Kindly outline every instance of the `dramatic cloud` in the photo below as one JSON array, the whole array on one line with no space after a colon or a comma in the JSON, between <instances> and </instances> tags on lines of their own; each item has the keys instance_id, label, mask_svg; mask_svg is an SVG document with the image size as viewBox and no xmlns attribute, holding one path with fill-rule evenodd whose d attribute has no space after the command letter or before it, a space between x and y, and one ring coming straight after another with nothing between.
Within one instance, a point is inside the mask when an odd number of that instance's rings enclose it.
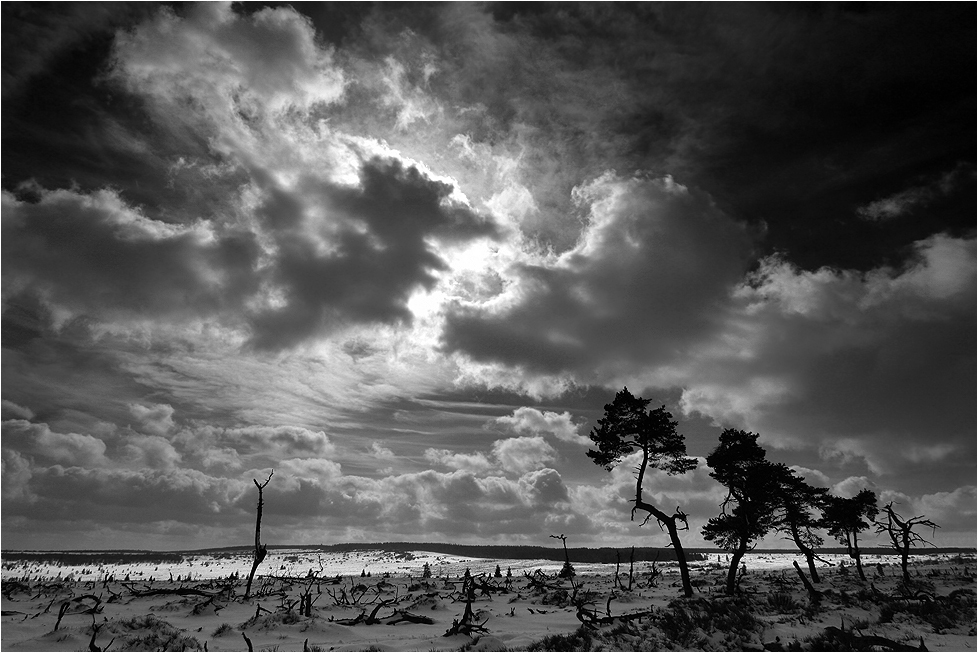
<instances>
[{"instance_id":1,"label":"dramatic cloud","mask_svg":"<svg viewBox=\"0 0 978 653\"><path fill-rule=\"evenodd\" d=\"M602 408L622 386L672 411L700 467L680 477L650 471L644 494L662 508L690 514L689 545L703 545L699 530L725 496L702 463L722 426L756 430L772 456L819 485L847 495L868 486L907 511L944 521L940 542L974 545L976 322L974 11L966 6L870 5L808 8L695 4L499 4L237 6L229 3L37 10L5 2L2 225L3 373L3 537L10 547L105 546L195 548L251 541L257 480L276 470L265 496L268 541L432 540L552 543L546 536L561 531L583 545L659 544L656 525L632 521L634 455L606 474L584 455Z\"/></svg>"},{"instance_id":2,"label":"dramatic cloud","mask_svg":"<svg viewBox=\"0 0 978 653\"><path fill-rule=\"evenodd\" d=\"M975 241L938 235L916 244L914 259L903 270L881 269L863 275L826 269L815 272L800 271L784 261L770 260L736 293L741 306L726 332L729 339L712 357L708 349L700 353L691 381L683 395L683 410L709 415L718 421L759 431L765 440L785 447L819 446L824 457L861 460L875 473L933 473L953 455L971 458L974 452L974 414L966 408L973 400L976 274Z\"/></svg>"},{"instance_id":3,"label":"dramatic cloud","mask_svg":"<svg viewBox=\"0 0 978 653\"><path fill-rule=\"evenodd\" d=\"M576 247L544 263L519 265L512 272L515 278L505 293L482 304L459 304L447 317L444 339L447 350L463 352L477 361L494 362L540 374L572 376L577 382L616 385L646 369L676 365L717 328L729 291L745 271L749 242L745 229L714 207L708 199L669 179L624 179L608 174L576 190L576 197L589 208L587 225Z\"/></svg>"}]
</instances>

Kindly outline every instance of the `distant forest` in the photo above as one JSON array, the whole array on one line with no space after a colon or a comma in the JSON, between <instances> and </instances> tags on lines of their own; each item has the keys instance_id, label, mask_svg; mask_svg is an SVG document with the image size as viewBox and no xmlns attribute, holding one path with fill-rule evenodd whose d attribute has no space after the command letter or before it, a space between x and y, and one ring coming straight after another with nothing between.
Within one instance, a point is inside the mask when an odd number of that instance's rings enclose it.
<instances>
[{"instance_id":1,"label":"distant forest","mask_svg":"<svg viewBox=\"0 0 978 653\"><path fill-rule=\"evenodd\" d=\"M564 552L562 548L522 545L466 545L447 543L386 542L382 543L350 543L327 545L269 545L269 550L297 549L316 552L388 551L398 553L420 551L477 558L495 559L564 561ZM59 563L66 565L132 564L145 563L179 563L188 558L203 555L221 556L237 553L251 554L252 546L236 546L186 551L166 552L125 550L109 551L3 551L0 555L5 562L17 561ZM619 560L626 565L631 558L631 548L568 548L569 559L575 563L597 563L614 564ZM675 555L671 548L634 547L634 562L675 561ZM703 561L709 556L726 556L729 552L713 549L686 549L687 560ZM917 555L975 553L974 548L929 548L913 552ZM860 551L865 555L894 555L893 548L871 548ZM757 555L778 553L797 554L796 549L760 549L752 552ZM818 552L825 554L846 554L845 548L824 548Z\"/></svg>"}]
</instances>

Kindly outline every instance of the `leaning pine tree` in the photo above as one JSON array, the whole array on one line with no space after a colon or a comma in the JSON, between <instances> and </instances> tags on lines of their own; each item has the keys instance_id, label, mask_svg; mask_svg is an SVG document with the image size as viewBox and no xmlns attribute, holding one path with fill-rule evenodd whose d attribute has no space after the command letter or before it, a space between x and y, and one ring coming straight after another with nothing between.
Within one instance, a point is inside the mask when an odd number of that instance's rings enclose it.
<instances>
[{"instance_id":1,"label":"leaning pine tree","mask_svg":"<svg viewBox=\"0 0 978 653\"><path fill-rule=\"evenodd\" d=\"M669 514L643 499L643 485L648 468L659 469L671 475L687 473L698 465L696 459L687 457L683 436L675 430L678 424L664 406L650 411L647 407L651 400L635 397L624 387L616 396L612 403L605 405L605 416L598 421L598 427L593 429L589 437L597 446L597 450L588 450L587 456L610 472L625 456L641 451L642 459L636 470L636 493L631 514L633 519L637 510L645 510L648 514L644 523L654 516L660 526L667 530L678 561L684 593L688 598L693 595L687 563L679 535L679 530L688 530L687 515L677 508L674 514Z\"/></svg>"}]
</instances>

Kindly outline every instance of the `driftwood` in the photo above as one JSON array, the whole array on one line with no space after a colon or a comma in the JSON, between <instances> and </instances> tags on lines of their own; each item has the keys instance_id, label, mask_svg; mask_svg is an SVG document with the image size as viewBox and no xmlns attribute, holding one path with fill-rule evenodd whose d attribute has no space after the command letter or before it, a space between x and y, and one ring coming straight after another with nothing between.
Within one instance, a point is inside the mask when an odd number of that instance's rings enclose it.
<instances>
[{"instance_id":1,"label":"driftwood","mask_svg":"<svg viewBox=\"0 0 978 653\"><path fill-rule=\"evenodd\" d=\"M919 647L912 646L875 635L858 635L834 626L829 626L823 630L825 636L836 640L846 645L851 650L870 650L870 647L877 647L892 651L927 651L921 636Z\"/></svg>"},{"instance_id":2,"label":"driftwood","mask_svg":"<svg viewBox=\"0 0 978 653\"><path fill-rule=\"evenodd\" d=\"M463 634L471 637L475 633L483 634L489 632L485 625L489 618L481 623L477 623L474 616L471 605L474 597L474 589L472 585L469 585L465 608L461 620L455 618L451 627L445 631L444 636L447 637L459 634Z\"/></svg>"},{"instance_id":3,"label":"driftwood","mask_svg":"<svg viewBox=\"0 0 978 653\"><path fill-rule=\"evenodd\" d=\"M598 616L596 611L587 609L583 605L579 605L577 611L577 617L582 623L586 627L590 629L596 629L601 626L611 625L617 623L626 623L635 619L639 619L653 615L653 610L647 610L639 612L619 615L614 615Z\"/></svg>"},{"instance_id":4,"label":"driftwood","mask_svg":"<svg viewBox=\"0 0 978 653\"><path fill-rule=\"evenodd\" d=\"M404 610L395 610L391 616L384 618L387 625L393 625L406 621L412 623L431 625L435 623L434 620L426 616L414 614Z\"/></svg>"},{"instance_id":5,"label":"driftwood","mask_svg":"<svg viewBox=\"0 0 978 653\"><path fill-rule=\"evenodd\" d=\"M95 621L95 617L93 613L92 636L89 645L89 651L97 652L106 651L116 639L114 636L104 648L99 647L96 642L97 635L101 629L106 624L97 624Z\"/></svg>"},{"instance_id":6,"label":"driftwood","mask_svg":"<svg viewBox=\"0 0 978 653\"><path fill-rule=\"evenodd\" d=\"M102 601L100 597L89 594L72 598L62 603L56 623L53 630L57 630L64 616L72 614L90 614L94 615L102 611ZM86 607L83 609L73 612L68 612L72 603L81 603L89 599L95 601L94 605Z\"/></svg>"},{"instance_id":7,"label":"driftwood","mask_svg":"<svg viewBox=\"0 0 978 653\"><path fill-rule=\"evenodd\" d=\"M149 588L147 585L145 590L138 590L132 585L123 584L133 597L142 597L160 595L199 596L207 598L212 598L221 595L225 590L217 592L210 592L194 588L181 587L175 588Z\"/></svg>"},{"instance_id":8,"label":"driftwood","mask_svg":"<svg viewBox=\"0 0 978 653\"><path fill-rule=\"evenodd\" d=\"M822 597L822 594L813 586L800 567L797 561L793 561L793 565L805 588L808 593L811 603L815 606L819 605Z\"/></svg>"}]
</instances>

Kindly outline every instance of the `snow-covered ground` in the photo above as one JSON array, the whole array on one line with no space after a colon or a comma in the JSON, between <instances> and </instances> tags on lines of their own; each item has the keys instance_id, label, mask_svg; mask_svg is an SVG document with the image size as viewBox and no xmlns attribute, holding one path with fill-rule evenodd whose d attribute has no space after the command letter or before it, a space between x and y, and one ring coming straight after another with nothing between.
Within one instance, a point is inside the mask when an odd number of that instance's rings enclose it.
<instances>
[{"instance_id":1,"label":"snow-covered ground","mask_svg":"<svg viewBox=\"0 0 978 653\"><path fill-rule=\"evenodd\" d=\"M536 559L517 560L456 556L423 551L401 552L377 550L366 550L343 552L326 552L298 548L271 550L259 568L258 575L305 576L311 572L318 576L358 576L364 573L373 576L391 574L419 577L426 562L434 576L458 576L468 569L474 574L492 573L498 564L504 573L509 569L515 575L538 569L548 573L559 572L562 562ZM172 562L93 565L67 565L50 562L3 561L2 575L4 579L24 577L41 578L72 578L79 581L100 580L109 575L121 580L127 576L134 580L165 580L181 578L200 580L225 577L235 574L246 576L251 567L252 553L243 551L231 553L185 555L182 562ZM804 566L804 559L798 555L758 551L746 554L744 561L748 571L763 571L790 568L795 560ZM578 574L604 574L615 571L615 564L573 563ZM693 561L688 564L694 570L728 565L729 556L725 554L714 554L701 561ZM871 572L879 562L884 565L899 563L896 555L863 555L863 566ZM854 564L846 555L826 554L818 566L823 568ZM946 554L924 555L913 557L916 562L953 557ZM661 562L656 565L665 573L677 573L675 562ZM638 561L635 565L636 574L645 571L652 563ZM627 560L621 566L627 572Z\"/></svg>"}]
</instances>

